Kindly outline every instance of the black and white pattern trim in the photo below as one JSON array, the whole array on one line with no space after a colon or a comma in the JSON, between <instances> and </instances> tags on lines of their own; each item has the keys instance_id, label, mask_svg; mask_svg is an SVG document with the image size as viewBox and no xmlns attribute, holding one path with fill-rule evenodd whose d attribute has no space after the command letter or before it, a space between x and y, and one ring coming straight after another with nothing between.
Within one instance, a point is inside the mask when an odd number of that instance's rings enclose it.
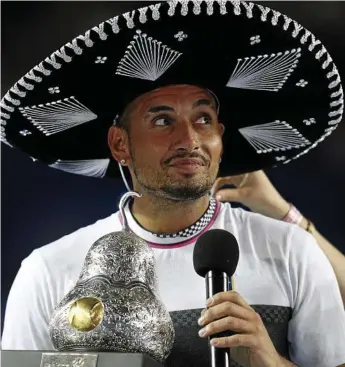
<instances>
[{"instance_id":1,"label":"black and white pattern trim","mask_svg":"<svg viewBox=\"0 0 345 367\"><path fill-rule=\"evenodd\" d=\"M217 206L217 202L213 197L210 200L209 206L207 210L201 218L196 222L182 231L174 233L165 233L165 234L150 232L153 236L160 238L168 238L172 239L181 238L188 238L193 237L202 232L211 221L216 211Z\"/></svg>"},{"instance_id":2,"label":"black and white pattern trim","mask_svg":"<svg viewBox=\"0 0 345 367\"><path fill-rule=\"evenodd\" d=\"M237 16L242 15L252 18L254 10L262 12L260 17L262 22L271 22L272 26L277 26L279 21L284 20L283 29L304 44L308 44L308 50L314 54L316 60L320 61L322 69L327 72L326 76L329 80L330 104L328 125L333 128L327 128L320 138L295 157L285 160L284 165L307 153L325 139L337 126L341 121L344 108L343 93L339 73L330 55L320 41L307 30L295 21L285 15L264 6L242 1L212 0L173 0L169 2L169 7L161 7L161 4L152 5L123 14L127 27L131 29L140 24L135 24L137 18L142 25L152 19L156 21L160 18L162 11L166 11L170 17L179 12L183 15L187 15L191 10L196 17L201 13L200 5L206 2L208 15L218 12L222 15L232 12ZM93 47L94 43L91 37L96 35L102 40L106 40L108 36L105 26L114 33L119 33L121 29L118 21L121 15L110 19L89 30L83 35L79 36L56 51L22 77L4 96L0 104L1 116L0 122L1 126L0 137L4 143L12 147L6 139L6 124L15 108L21 105L21 99L25 97L27 92L33 90L37 83L41 83L44 76L48 76L56 69L60 69L63 62L70 63L75 55L81 55L86 48ZM139 12L139 17L134 16Z\"/></svg>"}]
</instances>

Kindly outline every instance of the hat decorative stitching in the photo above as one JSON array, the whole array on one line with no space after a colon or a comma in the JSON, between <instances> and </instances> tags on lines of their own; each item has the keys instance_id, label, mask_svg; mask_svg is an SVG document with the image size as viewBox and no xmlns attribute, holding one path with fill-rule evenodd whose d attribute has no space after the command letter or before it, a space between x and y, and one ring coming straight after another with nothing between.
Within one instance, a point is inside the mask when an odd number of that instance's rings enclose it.
<instances>
[{"instance_id":1,"label":"hat decorative stitching","mask_svg":"<svg viewBox=\"0 0 345 367\"><path fill-rule=\"evenodd\" d=\"M134 36L134 41L131 41L125 52L125 56L120 61L116 73L117 75L128 76L128 77L144 79L154 81L164 74L169 67L183 54L171 49L160 42L149 37L145 33L142 34L141 30L136 30L137 35Z\"/></svg>"},{"instance_id":2,"label":"hat decorative stitching","mask_svg":"<svg viewBox=\"0 0 345 367\"><path fill-rule=\"evenodd\" d=\"M276 121L270 123L238 129L245 138L254 148L258 154L274 151L282 151L289 150L293 148L300 148L298 147L309 145L310 143L306 138L290 125L284 121Z\"/></svg>"},{"instance_id":3,"label":"hat decorative stitching","mask_svg":"<svg viewBox=\"0 0 345 367\"><path fill-rule=\"evenodd\" d=\"M47 136L72 128L79 125L93 120L97 118L97 115L90 111L88 108L78 101L77 101L74 96L46 104L31 107L19 108L22 115L26 118L43 133Z\"/></svg>"},{"instance_id":4,"label":"hat decorative stitching","mask_svg":"<svg viewBox=\"0 0 345 367\"><path fill-rule=\"evenodd\" d=\"M59 160L53 164L49 165L49 167L58 169L69 173L82 175L96 177L101 178L105 176L109 163L110 159L95 159L93 160L67 161L63 161Z\"/></svg>"},{"instance_id":5,"label":"hat decorative stitching","mask_svg":"<svg viewBox=\"0 0 345 367\"><path fill-rule=\"evenodd\" d=\"M293 49L284 53L281 52L276 54L266 55L261 55L254 57L247 57L244 59L238 59L237 64L226 86L234 88L249 89L274 91L276 92L280 90L288 78L296 67L301 54L301 48L297 49Z\"/></svg>"}]
</instances>

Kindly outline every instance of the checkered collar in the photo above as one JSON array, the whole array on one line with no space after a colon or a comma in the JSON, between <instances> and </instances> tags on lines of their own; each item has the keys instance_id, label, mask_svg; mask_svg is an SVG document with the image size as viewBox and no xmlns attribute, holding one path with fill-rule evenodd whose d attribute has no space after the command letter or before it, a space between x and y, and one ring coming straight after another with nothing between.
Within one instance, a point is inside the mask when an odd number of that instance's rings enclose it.
<instances>
[{"instance_id":1,"label":"checkered collar","mask_svg":"<svg viewBox=\"0 0 345 367\"><path fill-rule=\"evenodd\" d=\"M197 237L210 228L216 219L220 209L220 203L213 198L211 198L206 212L194 223L181 231L174 233L156 233L148 231L141 227L139 223L136 221L131 212L129 203L127 203L124 209L128 224L132 231L149 243L150 246L155 247L163 247L168 246L169 248L178 246L178 247L189 244L195 241ZM122 218L120 218L120 219L122 223Z\"/></svg>"}]
</instances>

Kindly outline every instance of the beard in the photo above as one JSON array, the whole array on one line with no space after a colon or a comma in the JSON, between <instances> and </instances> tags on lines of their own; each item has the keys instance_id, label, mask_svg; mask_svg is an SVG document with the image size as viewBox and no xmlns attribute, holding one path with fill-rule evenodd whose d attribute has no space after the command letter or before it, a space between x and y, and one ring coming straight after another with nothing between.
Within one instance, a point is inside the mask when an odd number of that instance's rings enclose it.
<instances>
[{"instance_id":1,"label":"beard","mask_svg":"<svg viewBox=\"0 0 345 367\"><path fill-rule=\"evenodd\" d=\"M210 168L206 169L201 173L193 175L185 175L178 178L172 176L166 170L155 167L146 160L139 164L132 146L130 151L133 173L134 171L135 178L140 185L142 187L153 196L171 201L194 201L204 196L209 193L216 179L218 173L218 169L210 170Z\"/></svg>"}]
</instances>

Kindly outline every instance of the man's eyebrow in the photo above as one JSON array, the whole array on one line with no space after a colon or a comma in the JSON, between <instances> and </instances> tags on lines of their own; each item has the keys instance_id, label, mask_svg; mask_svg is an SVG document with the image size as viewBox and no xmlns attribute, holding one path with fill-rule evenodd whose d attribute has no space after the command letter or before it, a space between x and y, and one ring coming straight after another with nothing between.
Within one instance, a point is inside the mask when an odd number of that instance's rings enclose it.
<instances>
[{"instance_id":1,"label":"man's eyebrow","mask_svg":"<svg viewBox=\"0 0 345 367\"><path fill-rule=\"evenodd\" d=\"M200 106L210 106L215 109L215 108L214 104L209 100L204 98L198 100L193 104L193 108L196 108Z\"/></svg>"},{"instance_id":2,"label":"man's eyebrow","mask_svg":"<svg viewBox=\"0 0 345 367\"><path fill-rule=\"evenodd\" d=\"M159 105L155 106L152 106L148 111L148 113L156 113L164 111L174 111L174 108L171 107L166 105ZM214 104L209 100L205 98L203 98L198 100L192 105L193 109L198 107L201 106L210 106L215 109Z\"/></svg>"},{"instance_id":3,"label":"man's eyebrow","mask_svg":"<svg viewBox=\"0 0 345 367\"><path fill-rule=\"evenodd\" d=\"M164 105L157 105L159 106L154 106L149 109L148 112L151 113L155 113L165 111L174 111L174 109L172 107Z\"/></svg>"}]
</instances>

